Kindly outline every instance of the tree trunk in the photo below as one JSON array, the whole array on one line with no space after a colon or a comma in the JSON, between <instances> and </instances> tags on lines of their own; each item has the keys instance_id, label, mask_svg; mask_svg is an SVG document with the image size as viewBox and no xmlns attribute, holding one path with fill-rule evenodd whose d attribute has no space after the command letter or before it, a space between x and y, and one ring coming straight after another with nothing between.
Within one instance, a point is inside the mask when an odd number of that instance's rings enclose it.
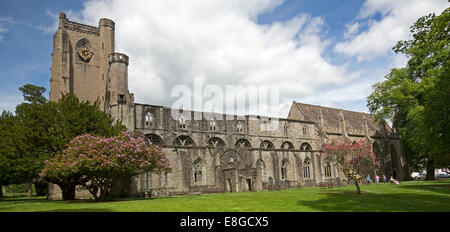
<instances>
[{"instance_id":1,"label":"tree trunk","mask_svg":"<svg viewBox=\"0 0 450 232\"><path fill-rule=\"evenodd\" d=\"M63 200L74 200L75 198L75 190L76 184L70 183L65 183L61 184L58 184L58 185L61 189L62 190L62 194Z\"/></svg>"},{"instance_id":2,"label":"tree trunk","mask_svg":"<svg viewBox=\"0 0 450 232\"><path fill-rule=\"evenodd\" d=\"M2 185L0 185L0 198L3 197L3 192Z\"/></svg>"},{"instance_id":3,"label":"tree trunk","mask_svg":"<svg viewBox=\"0 0 450 232\"><path fill-rule=\"evenodd\" d=\"M357 194L361 194L361 193L358 181L356 179L354 182L357 192Z\"/></svg>"},{"instance_id":4,"label":"tree trunk","mask_svg":"<svg viewBox=\"0 0 450 232\"><path fill-rule=\"evenodd\" d=\"M428 159L426 164L426 168L427 172L425 180L435 180L435 172L434 161L432 159Z\"/></svg>"},{"instance_id":5,"label":"tree trunk","mask_svg":"<svg viewBox=\"0 0 450 232\"><path fill-rule=\"evenodd\" d=\"M27 197L32 197L33 192L32 189L33 185L33 181L31 179L28 183L28 188Z\"/></svg>"}]
</instances>

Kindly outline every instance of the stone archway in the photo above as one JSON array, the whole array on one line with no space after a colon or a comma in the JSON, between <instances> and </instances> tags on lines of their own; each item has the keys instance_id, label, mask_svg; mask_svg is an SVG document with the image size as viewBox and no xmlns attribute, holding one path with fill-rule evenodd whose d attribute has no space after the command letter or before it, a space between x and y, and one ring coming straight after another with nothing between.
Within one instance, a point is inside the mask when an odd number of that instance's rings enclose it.
<instances>
[{"instance_id":1,"label":"stone archway","mask_svg":"<svg viewBox=\"0 0 450 232\"><path fill-rule=\"evenodd\" d=\"M262 159L258 159L258 160L256 163L256 175L255 186L255 190L258 191L264 190L263 176L264 176L266 166L263 160Z\"/></svg>"},{"instance_id":2,"label":"stone archway","mask_svg":"<svg viewBox=\"0 0 450 232\"><path fill-rule=\"evenodd\" d=\"M221 184L224 191L230 192L252 191L255 189L256 169L252 168L249 164L249 160L247 160L240 153L235 150L227 150L220 155L221 177Z\"/></svg>"}]
</instances>

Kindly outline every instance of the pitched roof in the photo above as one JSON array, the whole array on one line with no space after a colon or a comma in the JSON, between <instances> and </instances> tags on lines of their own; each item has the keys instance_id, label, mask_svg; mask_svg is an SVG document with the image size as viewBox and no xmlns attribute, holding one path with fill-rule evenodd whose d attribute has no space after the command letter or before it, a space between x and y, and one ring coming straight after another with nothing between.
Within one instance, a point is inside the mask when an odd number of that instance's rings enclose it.
<instances>
[{"instance_id":1,"label":"pitched roof","mask_svg":"<svg viewBox=\"0 0 450 232\"><path fill-rule=\"evenodd\" d=\"M364 121L366 121L369 129L369 134L373 134L377 132L381 132L384 131L383 125L375 122L375 116L367 113L351 111L327 107L307 104L296 102L294 101L295 106L302 112L306 120L315 122L319 127L321 122L319 116L321 112L322 114L324 123L324 127L325 131L340 129L342 129L342 126L340 122L341 118L341 111L343 117L346 122L347 132L356 132L365 133L365 128ZM392 131L390 127L386 125L386 132L391 133Z\"/></svg>"}]
</instances>

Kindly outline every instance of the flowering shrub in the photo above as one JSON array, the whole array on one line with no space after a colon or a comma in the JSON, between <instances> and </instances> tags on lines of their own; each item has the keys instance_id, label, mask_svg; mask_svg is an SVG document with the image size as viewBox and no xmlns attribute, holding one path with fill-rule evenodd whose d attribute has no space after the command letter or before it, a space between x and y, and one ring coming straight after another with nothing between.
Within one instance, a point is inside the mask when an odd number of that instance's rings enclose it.
<instances>
[{"instance_id":1,"label":"flowering shrub","mask_svg":"<svg viewBox=\"0 0 450 232\"><path fill-rule=\"evenodd\" d=\"M123 132L120 136L107 138L97 137L88 134L75 137L69 144L67 148L50 160L45 162L45 167L40 175L47 180L57 184L63 182L73 182L85 186L90 192L94 196L95 200L104 200L110 191L114 184L119 178L135 176L141 173L150 171L158 173L170 171L169 163L159 147L153 146L147 146L143 138L135 138L128 132Z\"/></svg>"},{"instance_id":2,"label":"flowering shrub","mask_svg":"<svg viewBox=\"0 0 450 232\"><path fill-rule=\"evenodd\" d=\"M326 144L323 150L324 158L326 161L331 162L337 166L339 166L348 180L354 180L355 185L357 189L357 193L360 194L360 190L359 188L358 181L362 179L361 172L363 168L368 168L374 165L378 165L378 162L372 150L372 146L368 140L361 140L350 143L349 141L337 140L333 139L331 143Z\"/></svg>"}]
</instances>

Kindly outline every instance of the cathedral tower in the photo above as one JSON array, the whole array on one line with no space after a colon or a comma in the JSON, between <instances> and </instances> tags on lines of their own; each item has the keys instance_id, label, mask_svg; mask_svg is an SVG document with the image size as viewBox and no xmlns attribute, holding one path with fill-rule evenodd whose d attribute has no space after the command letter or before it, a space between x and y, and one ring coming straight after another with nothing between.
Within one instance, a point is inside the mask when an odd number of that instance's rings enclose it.
<instances>
[{"instance_id":1,"label":"cathedral tower","mask_svg":"<svg viewBox=\"0 0 450 232\"><path fill-rule=\"evenodd\" d=\"M54 36L50 85L50 101L56 101L60 98L62 93L74 93L82 100L88 100L92 102L99 100L103 111L106 106L105 98L106 94L107 74L109 67L109 55L114 53L114 47L115 25L113 21L108 19L101 19L99 22L99 27L94 27L69 21L66 17L65 13L61 12L59 16L59 26Z\"/></svg>"},{"instance_id":2,"label":"cathedral tower","mask_svg":"<svg viewBox=\"0 0 450 232\"><path fill-rule=\"evenodd\" d=\"M128 66L129 58L125 54L115 53L115 24L112 20L103 18L99 20L98 27L90 26L70 21L66 17L65 13L61 12L59 16L59 26L54 36L50 85L50 101L56 101L60 98L62 93L72 93L78 96L79 100L87 100L91 102L99 100L101 109L111 114L113 119L121 120L124 125L130 130L134 130L134 114L133 107L134 103L133 94L128 93Z\"/></svg>"}]
</instances>

